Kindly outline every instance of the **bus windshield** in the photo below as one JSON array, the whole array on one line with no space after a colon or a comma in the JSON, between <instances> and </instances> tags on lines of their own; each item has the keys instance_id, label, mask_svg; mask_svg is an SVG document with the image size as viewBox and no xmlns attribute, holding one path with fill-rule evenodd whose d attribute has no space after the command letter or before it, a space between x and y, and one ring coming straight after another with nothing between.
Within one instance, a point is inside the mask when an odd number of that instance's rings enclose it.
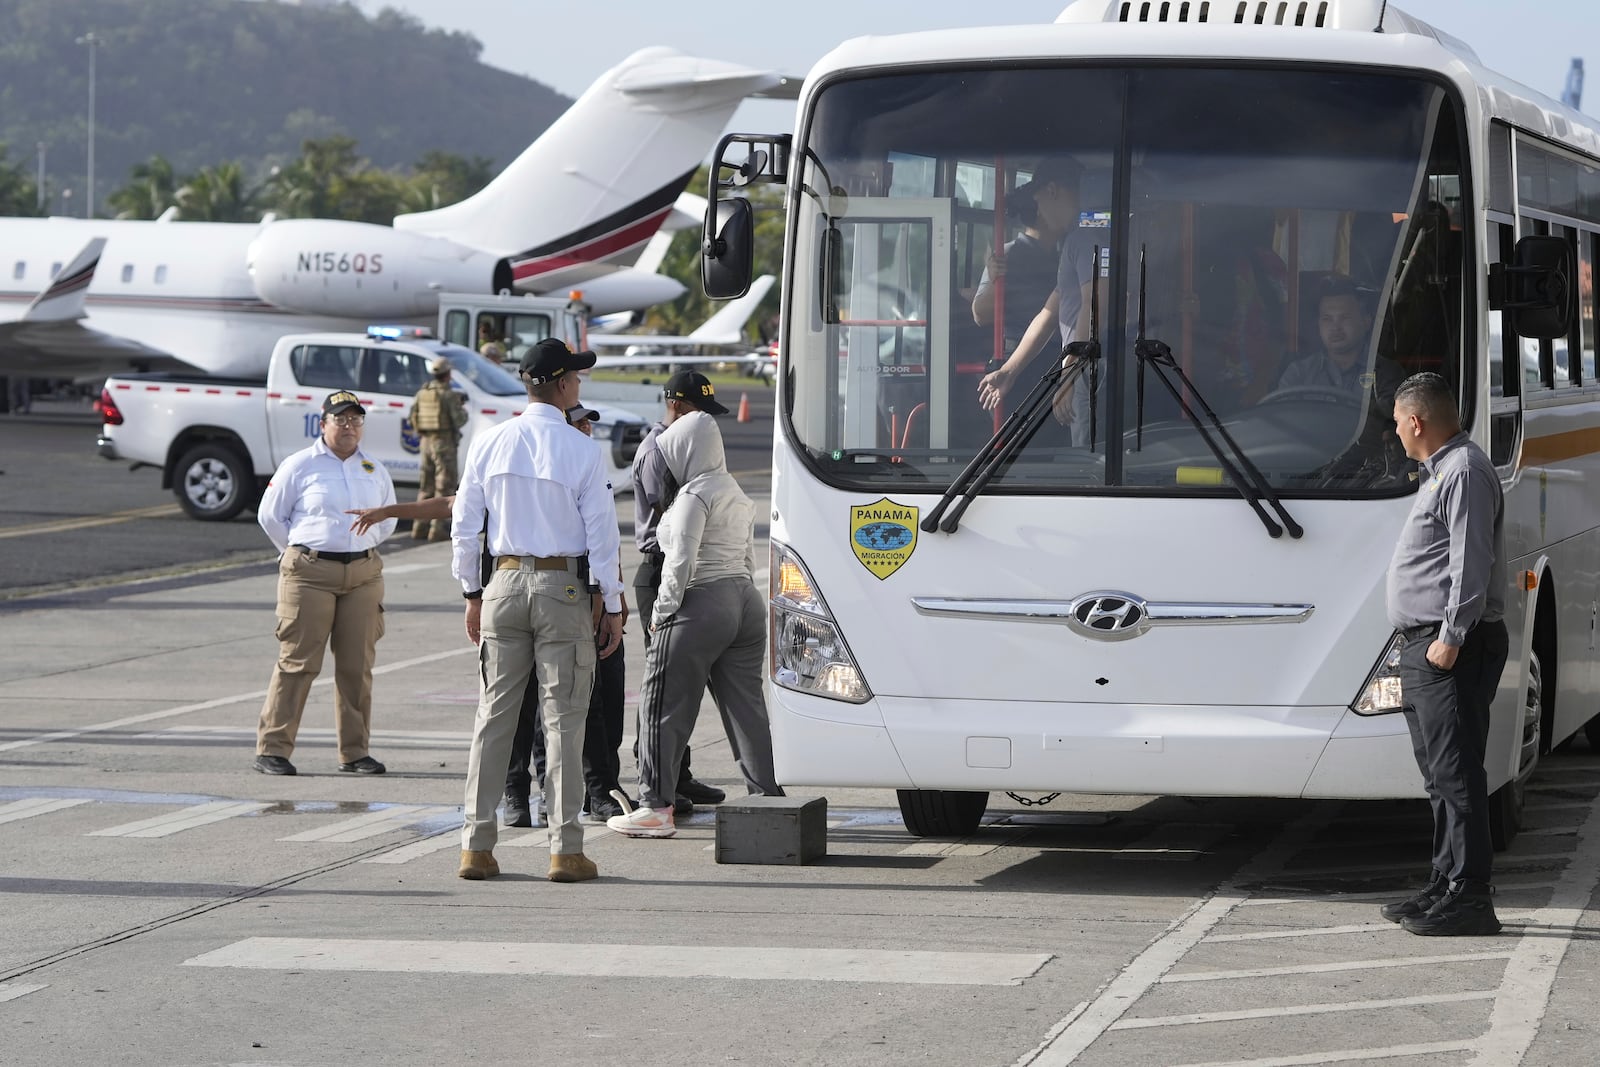
<instances>
[{"instance_id":1,"label":"bus windshield","mask_svg":"<svg viewBox=\"0 0 1600 1067\"><path fill-rule=\"evenodd\" d=\"M1463 212L1463 129L1459 110L1443 86L1421 76L1342 69L1264 69L1228 68L1054 68L942 70L848 78L823 87L808 114L795 170L794 262L787 325L786 433L821 479L842 487L942 491L1073 340L1098 339L1102 355L1069 389L1056 389L1039 429L989 484L988 492L1226 494L1229 476L1182 407L1208 405L1273 488L1285 496L1390 495L1410 488L1410 465L1393 434L1391 394L1409 373L1436 370L1464 397L1473 386L1463 297L1470 212ZM1171 388L1133 354L1139 337L1162 341L1172 352Z\"/></svg>"}]
</instances>

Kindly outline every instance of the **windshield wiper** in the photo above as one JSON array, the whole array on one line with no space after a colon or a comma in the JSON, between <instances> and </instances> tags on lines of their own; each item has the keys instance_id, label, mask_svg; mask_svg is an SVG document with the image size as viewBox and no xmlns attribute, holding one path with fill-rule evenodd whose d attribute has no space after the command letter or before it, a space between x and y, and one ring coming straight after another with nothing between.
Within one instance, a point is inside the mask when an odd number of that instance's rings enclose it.
<instances>
[{"instance_id":1,"label":"windshield wiper","mask_svg":"<svg viewBox=\"0 0 1600 1067\"><path fill-rule=\"evenodd\" d=\"M1098 286L1092 286L1090 302L1090 338L1086 341L1073 341L1063 347L1060 359L1043 374L1023 400L979 450L919 525L923 532L954 532L966 510L1000 470L1009 464L1036 434L1052 410L1052 400L1060 388L1075 387L1087 371L1090 377L1091 449L1095 446L1097 427L1095 416L1101 351L1099 339ZM1096 245L1092 262L1098 264L1100 251Z\"/></svg>"},{"instance_id":2,"label":"windshield wiper","mask_svg":"<svg viewBox=\"0 0 1600 1067\"><path fill-rule=\"evenodd\" d=\"M1285 526L1293 538L1302 538L1304 531L1288 512L1268 481L1230 434L1214 411L1175 359L1169 346L1158 339L1145 337L1146 266L1145 249L1141 245L1139 271L1138 333L1133 347L1138 366L1137 403L1138 415L1137 446L1142 448L1144 367L1148 364L1221 466L1232 484L1260 519L1271 537L1281 537ZM1184 392L1194 398L1237 461L1237 465L1228 457L1186 399ZM1283 521L1282 527L1260 506L1263 497ZM1185 391L1180 391L1167 375L1169 369L1182 382ZM1241 476L1240 467L1247 476Z\"/></svg>"}]
</instances>

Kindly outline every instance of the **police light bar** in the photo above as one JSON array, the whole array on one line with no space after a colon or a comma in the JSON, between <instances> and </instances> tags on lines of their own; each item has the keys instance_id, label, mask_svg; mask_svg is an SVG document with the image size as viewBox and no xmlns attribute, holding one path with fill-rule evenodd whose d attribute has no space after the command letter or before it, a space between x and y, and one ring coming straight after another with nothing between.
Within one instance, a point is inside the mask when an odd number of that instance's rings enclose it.
<instances>
[{"instance_id":1,"label":"police light bar","mask_svg":"<svg viewBox=\"0 0 1600 1067\"><path fill-rule=\"evenodd\" d=\"M405 325L369 325L366 333L369 338L385 340L408 340L431 339L435 336L431 329L425 326Z\"/></svg>"}]
</instances>

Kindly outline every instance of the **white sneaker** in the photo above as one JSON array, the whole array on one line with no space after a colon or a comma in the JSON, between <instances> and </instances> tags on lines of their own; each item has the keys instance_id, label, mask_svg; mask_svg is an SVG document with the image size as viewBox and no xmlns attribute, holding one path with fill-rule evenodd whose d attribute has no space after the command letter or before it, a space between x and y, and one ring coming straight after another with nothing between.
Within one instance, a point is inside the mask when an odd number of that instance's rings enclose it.
<instances>
[{"instance_id":1,"label":"white sneaker","mask_svg":"<svg viewBox=\"0 0 1600 1067\"><path fill-rule=\"evenodd\" d=\"M607 820L608 828L625 836L645 838L671 838L676 832L672 808L658 809L641 807L623 815L613 816Z\"/></svg>"}]
</instances>

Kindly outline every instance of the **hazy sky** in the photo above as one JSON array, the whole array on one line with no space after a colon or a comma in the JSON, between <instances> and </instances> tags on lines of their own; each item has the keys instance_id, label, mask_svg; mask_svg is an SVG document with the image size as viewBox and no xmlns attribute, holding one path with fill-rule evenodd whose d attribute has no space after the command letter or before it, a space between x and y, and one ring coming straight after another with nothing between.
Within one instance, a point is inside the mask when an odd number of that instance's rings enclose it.
<instances>
[{"instance_id":1,"label":"hazy sky","mask_svg":"<svg viewBox=\"0 0 1600 1067\"><path fill-rule=\"evenodd\" d=\"M357 0L369 14L388 6L404 10L430 26L469 31L484 44L482 60L494 66L531 77L575 98L602 72L639 48L663 43L694 54L799 76L835 45L848 37L983 24L1052 22L1065 0L810 0L800 4L730 5L721 0ZM1600 0L1401 0L1398 7L1468 42L1487 66L1559 99L1572 56L1583 56L1589 75L1584 111L1600 115ZM792 103L753 102L743 105L732 125L753 132L775 132L792 126Z\"/></svg>"}]
</instances>

